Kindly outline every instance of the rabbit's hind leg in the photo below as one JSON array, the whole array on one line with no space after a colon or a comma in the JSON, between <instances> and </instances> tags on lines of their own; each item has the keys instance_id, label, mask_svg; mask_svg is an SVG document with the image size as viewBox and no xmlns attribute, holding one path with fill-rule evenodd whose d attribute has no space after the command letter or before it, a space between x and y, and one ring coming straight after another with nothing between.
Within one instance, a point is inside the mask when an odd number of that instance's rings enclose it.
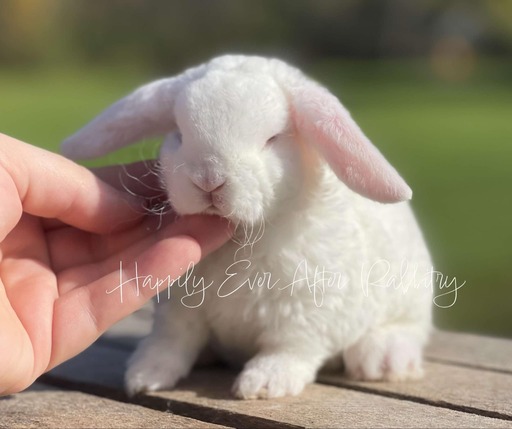
<instances>
[{"instance_id":1,"label":"rabbit's hind leg","mask_svg":"<svg viewBox=\"0 0 512 429\"><path fill-rule=\"evenodd\" d=\"M345 367L348 376L353 379L371 381L401 381L419 379L423 377L422 352L424 341L424 330L419 327L405 325L388 325L374 329L362 336L359 340L344 351L343 355Z\"/></svg>"}]
</instances>

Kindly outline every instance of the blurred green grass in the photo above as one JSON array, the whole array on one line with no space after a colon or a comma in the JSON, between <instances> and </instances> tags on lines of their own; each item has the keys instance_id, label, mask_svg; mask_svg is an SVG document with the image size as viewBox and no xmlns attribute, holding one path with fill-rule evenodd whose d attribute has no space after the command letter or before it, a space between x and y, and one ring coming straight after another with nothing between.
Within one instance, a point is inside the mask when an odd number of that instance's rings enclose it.
<instances>
[{"instance_id":1,"label":"blurred green grass","mask_svg":"<svg viewBox=\"0 0 512 429\"><path fill-rule=\"evenodd\" d=\"M512 182L512 62L481 61L467 80L460 82L444 82L431 74L427 63L410 61L334 62L319 63L308 72L331 88L343 101L366 133L403 175L414 190L413 206L423 228L433 256L436 268L448 277L457 277L459 284L466 281L454 306L447 309L436 309L436 324L442 328L479 332L512 337L512 272L510 268L512 261L512 193L510 189ZM128 68L70 69L32 71L0 70L0 131L36 145L56 151L61 140L81 126L106 106L137 86L156 77L142 71ZM148 142L106 157L101 163L115 163L151 157L156 153L156 143Z\"/></svg>"}]
</instances>

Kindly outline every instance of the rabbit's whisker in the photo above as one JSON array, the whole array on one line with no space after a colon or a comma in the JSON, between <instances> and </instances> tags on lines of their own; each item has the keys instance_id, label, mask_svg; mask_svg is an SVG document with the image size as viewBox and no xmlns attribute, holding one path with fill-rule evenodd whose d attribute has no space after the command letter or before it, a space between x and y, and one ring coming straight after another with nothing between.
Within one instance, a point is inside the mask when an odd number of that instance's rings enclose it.
<instances>
[{"instance_id":1,"label":"rabbit's whisker","mask_svg":"<svg viewBox=\"0 0 512 429\"><path fill-rule=\"evenodd\" d=\"M156 188L149 185L135 176L129 173L125 165L121 165L122 168L125 174L131 179L140 184L147 189L155 191L164 191L160 188Z\"/></svg>"}]
</instances>

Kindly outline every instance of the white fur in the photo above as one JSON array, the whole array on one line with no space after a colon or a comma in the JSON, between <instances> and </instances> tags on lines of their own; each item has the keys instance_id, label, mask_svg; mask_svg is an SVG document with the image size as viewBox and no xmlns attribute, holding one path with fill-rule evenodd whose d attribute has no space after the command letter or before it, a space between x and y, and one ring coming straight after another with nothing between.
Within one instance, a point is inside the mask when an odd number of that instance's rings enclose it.
<instances>
[{"instance_id":1,"label":"white fur","mask_svg":"<svg viewBox=\"0 0 512 429\"><path fill-rule=\"evenodd\" d=\"M171 388L188 373L204 348L213 349L218 356L236 365L245 365L232 390L240 398L274 397L299 394L325 363L342 355L349 376L360 379L402 380L421 376L421 352L431 325L431 293L428 276L431 263L424 241L407 202L387 205L378 202L395 202L411 198L410 188L365 136L335 96L281 61L255 57L223 56L176 77L147 85L114 105L65 143L66 154L76 157L97 156L151 134L168 132L160 153L161 176L173 207L180 214L207 213L225 216L238 225L234 239L195 267L192 275L210 285L202 295L200 286L191 297L184 288L172 287L170 299L156 304L156 317L152 334L142 341L131 360L125 377L128 393Z\"/></svg>"}]
</instances>

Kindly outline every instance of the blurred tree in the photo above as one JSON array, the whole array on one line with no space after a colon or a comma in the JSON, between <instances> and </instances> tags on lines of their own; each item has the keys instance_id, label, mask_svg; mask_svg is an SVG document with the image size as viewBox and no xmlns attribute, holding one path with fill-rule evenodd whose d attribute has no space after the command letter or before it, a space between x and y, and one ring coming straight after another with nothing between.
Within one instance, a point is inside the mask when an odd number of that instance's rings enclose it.
<instances>
[{"instance_id":1,"label":"blurred tree","mask_svg":"<svg viewBox=\"0 0 512 429\"><path fill-rule=\"evenodd\" d=\"M474 49L482 49L487 52L502 54L512 52L512 0L478 0L472 1L450 0L319 0L123 0L0 0L0 23L2 30L0 41L0 59L3 63L68 61L75 59L90 62L140 64L168 73L222 52L262 53L301 61L326 57L354 57L425 56L444 37L461 37Z\"/></svg>"},{"instance_id":2,"label":"blurred tree","mask_svg":"<svg viewBox=\"0 0 512 429\"><path fill-rule=\"evenodd\" d=\"M56 18L56 13L61 3L61 0L0 0L0 26L1 30L0 45L0 61L4 63L35 63L43 60L47 53L48 48L52 46L54 40L52 27Z\"/></svg>"},{"instance_id":3,"label":"blurred tree","mask_svg":"<svg viewBox=\"0 0 512 429\"><path fill-rule=\"evenodd\" d=\"M490 24L487 29L492 37L492 39L501 52L510 52L512 48L512 1L508 0L486 0L485 5L488 11Z\"/></svg>"},{"instance_id":4,"label":"blurred tree","mask_svg":"<svg viewBox=\"0 0 512 429\"><path fill-rule=\"evenodd\" d=\"M132 0L114 0L107 2L99 0L80 0L65 4L63 12L70 27L72 40L89 60L115 61L120 59L146 62L160 68L181 69L185 63L194 63L202 60L216 50L232 51L272 49L276 39L286 36L288 23L275 13L274 3L268 0L251 2L249 8L247 2L227 0L207 1L196 0L182 1L162 1L158 0L147 2Z\"/></svg>"}]
</instances>

